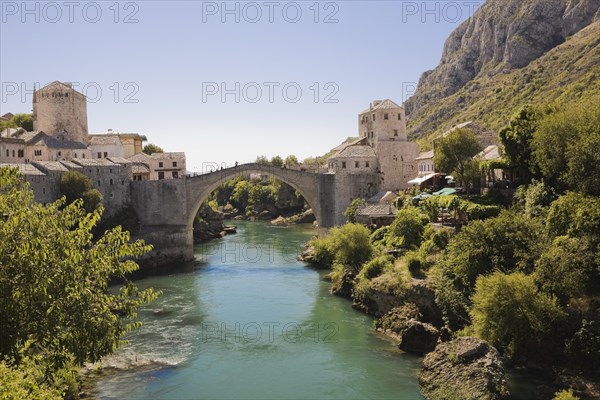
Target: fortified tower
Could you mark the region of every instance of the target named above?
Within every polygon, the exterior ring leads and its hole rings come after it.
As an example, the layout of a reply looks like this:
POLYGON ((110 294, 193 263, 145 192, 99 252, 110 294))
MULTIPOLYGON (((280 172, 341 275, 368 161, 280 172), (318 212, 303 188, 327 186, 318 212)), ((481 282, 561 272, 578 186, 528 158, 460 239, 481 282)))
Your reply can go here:
POLYGON ((406 131, 406 120, 404 108, 390 100, 374 100, 368 109, 359 114, 359 135, 367 140, 368 145, 373 148, 377 157, 381 176, 381 189, 394 191, 408 188, 408 181, 417 176, 417 164, 415 160, 419 153, 419 147, 417 143, 408 141, 406 131))
POLYGON ((87 109, 87 101, 85 96, 73 89, 71 84, 55 81, 34 92, 33 99, 33 125, 34 131, 43 131, 48 135, 66 140, 81 142, 87 144, 88 138, 87 109))

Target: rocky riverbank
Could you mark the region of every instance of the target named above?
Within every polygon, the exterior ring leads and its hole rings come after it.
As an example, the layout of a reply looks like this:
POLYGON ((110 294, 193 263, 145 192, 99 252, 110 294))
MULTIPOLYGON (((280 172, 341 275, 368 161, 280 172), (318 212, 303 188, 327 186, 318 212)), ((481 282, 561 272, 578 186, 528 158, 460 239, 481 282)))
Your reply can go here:
POLYGON ((215 210, 207 204, 203 204, 200 209, 194 222, 194 243, 201 243, 212 239, 221 238, 227 234, 232 234, 237 232, 236 226, 232 225, 224 225, 224 212, 217 210, 215 210))

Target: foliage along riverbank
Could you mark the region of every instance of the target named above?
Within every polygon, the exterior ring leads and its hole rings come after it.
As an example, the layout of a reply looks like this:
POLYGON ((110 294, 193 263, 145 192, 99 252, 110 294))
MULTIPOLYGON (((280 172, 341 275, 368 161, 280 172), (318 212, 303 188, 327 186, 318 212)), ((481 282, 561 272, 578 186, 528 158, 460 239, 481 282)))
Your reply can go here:
MULTIPOLYGON (((371 232, 366 227, 352 223, 331 230, 328 236, 311 240, 312 255, 309 260, 315 266, 331 269, 332 293, 351 299, 354 307, 377 317, 376 329, 398 338, 401 349, 422 354, 448 352, 442 343, 457 347, 459 338, 474 337, 464 360, 451 351, 455 361, 451 369, 438 363, 431 380, 431 362, 425 362, 420 378, 424 395, 430 399, 455 398, 507 398, 502 376, 502 363, 485 348, 493 345, 509 367, 524 367, 548 374, 551 383, 539 390, 539 398, 548 398, 560 390, 570 390, 582 398, 598 398, 600 394, 600 275, 600 161, 596 150, 600 147, 600 105, 588 102, 560 108, 546 107, 519 113, 501 134, 509 166, 529 171, 533 180, 518 189, 513 204, 499 213, 482 213, 458 232, 429 224, 433 216, 427 200, 417 207, 406 201, 391 225, 371 232), (482 374, 489 376, 465 393, 465 377, 482 378, 482 374), (403 249, 398 259, 391 255, 390 249, 403 249), (472 360, 474 353, 484 358, 472 360), (469 370, 469 364, 481 367, 469 370)), ((577 398, 568 392, 563 392, 555 398, 577 398)))
POLYGON ((75 398, 79 397, 80 369, 85 363, 94 362, 111 353, 124 342, 125 334, 139 327, 136 311, 139 306, 150 302, 159 294, 150 289, 140 291, 129 279, 130 274, 138 269, 138 265, 131 260, 148 252, 151 248, 140 241, 130 242, 129 233, 117 227, 95 237, 94 232, 103 212, 101 207, 87 214, 81 199, 67 205, 64 199, 45 206, 34 201, 33 194, 15 168, 0 168, 0 312, 1 329, 0 342, 0 397, 4 399, 44 399, 75 398), (109 283, 117 278, 120 282, 118 291, 108 291, 109 283))

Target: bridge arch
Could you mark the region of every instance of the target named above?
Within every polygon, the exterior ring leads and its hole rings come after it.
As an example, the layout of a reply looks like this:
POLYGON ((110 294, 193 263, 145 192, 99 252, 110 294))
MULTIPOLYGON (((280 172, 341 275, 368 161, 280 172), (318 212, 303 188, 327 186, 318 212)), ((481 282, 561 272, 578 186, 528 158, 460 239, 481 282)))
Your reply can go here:
POLYGON ((321 211, 318 196, 318 175, 315 173, 292 169, 254 163, 250 163, 220 170, 209 173, 187 178, 186 181, 186 222, 189 229, 193 227, 194 219, 203 202, 223 183, 238 176, 246 177, 254 173, 264 174, 278 179, 292 187, 300 193, 311 208, 319 225, 321 225, 321 211))

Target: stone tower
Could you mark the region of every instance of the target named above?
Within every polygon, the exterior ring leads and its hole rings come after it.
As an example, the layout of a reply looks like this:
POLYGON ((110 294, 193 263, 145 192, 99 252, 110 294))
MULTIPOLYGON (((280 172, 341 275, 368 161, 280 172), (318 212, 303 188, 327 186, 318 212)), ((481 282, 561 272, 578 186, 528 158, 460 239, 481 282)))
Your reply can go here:
POLYGON ((406 120, 404 108, 390 100, 374 100, 368 109, 359 114, 359 136, 367 138, 367 142, 375 151, 377 157, 382 180, 381 189, 395 191, 409 187, 407 181, 417 176, 417 164, 415 160, 419 153, 419 147, 417 143, 408 141, 406 131, 406 120))
POLYGON ((86 143, 88 139, 87 108, 87 101, 85 96, 73 89, 71 84, 55 81, 34 92, 33 101, 33 123, 34 131, 43 131, 49 135, 55 137, 60 137, 65 140, 69 140, 86 143))

